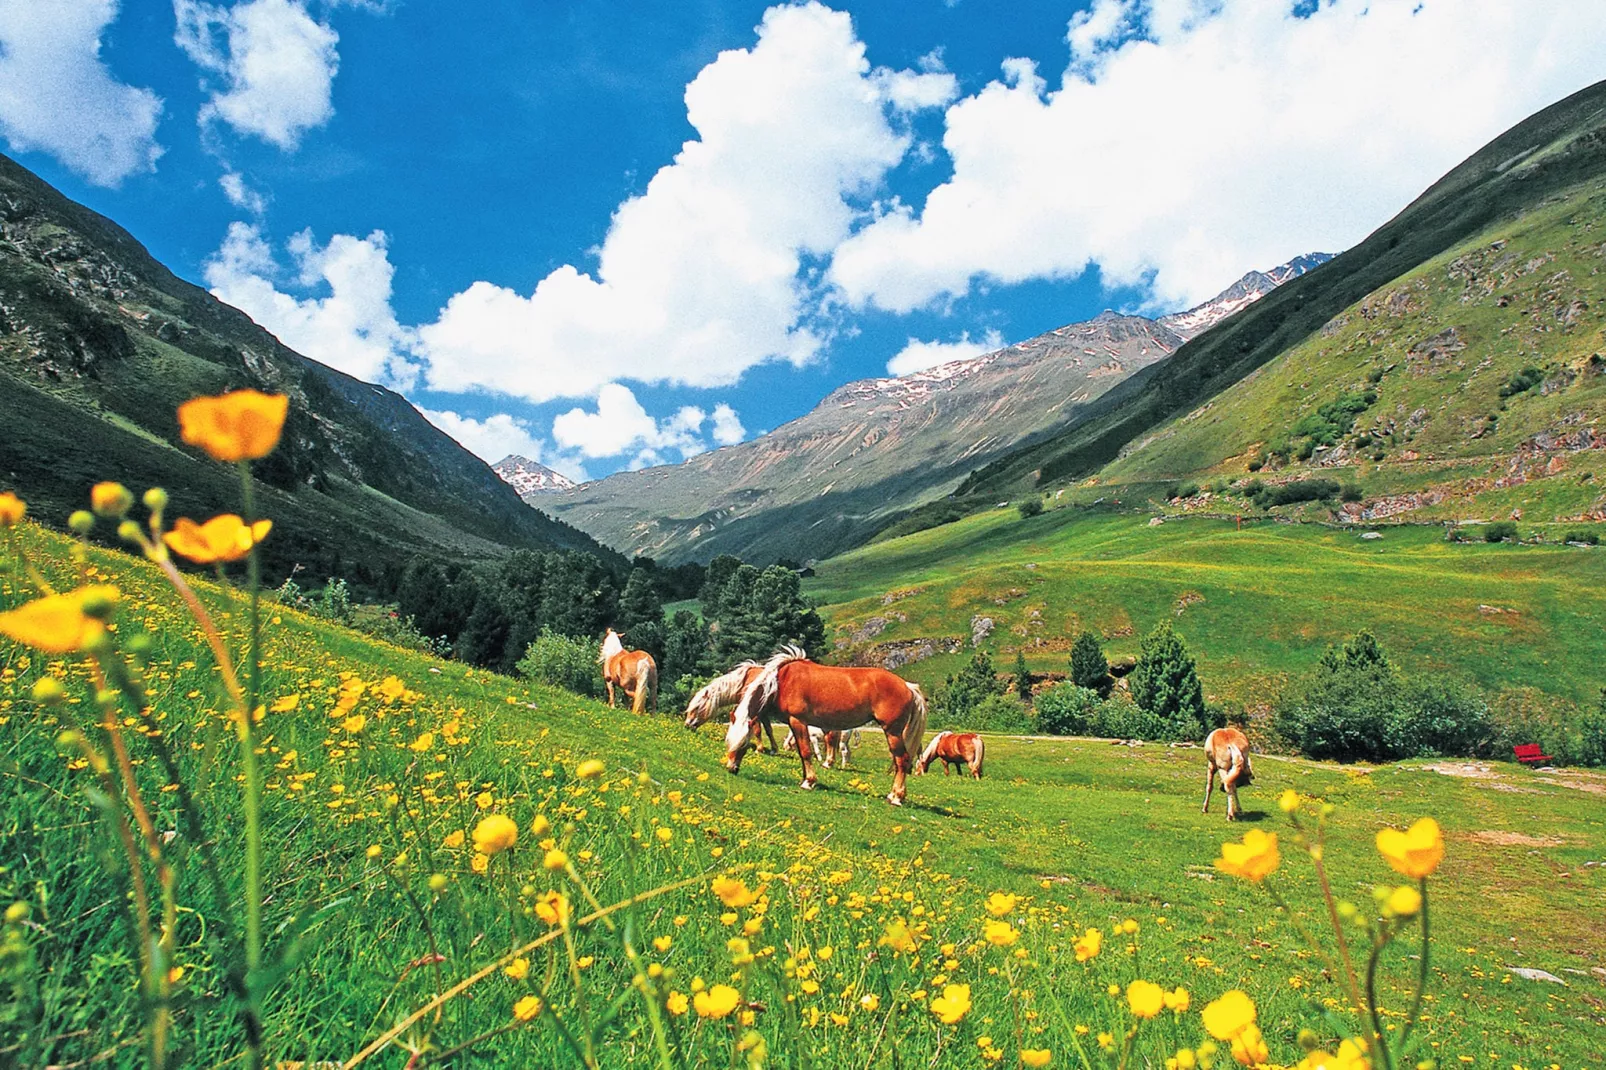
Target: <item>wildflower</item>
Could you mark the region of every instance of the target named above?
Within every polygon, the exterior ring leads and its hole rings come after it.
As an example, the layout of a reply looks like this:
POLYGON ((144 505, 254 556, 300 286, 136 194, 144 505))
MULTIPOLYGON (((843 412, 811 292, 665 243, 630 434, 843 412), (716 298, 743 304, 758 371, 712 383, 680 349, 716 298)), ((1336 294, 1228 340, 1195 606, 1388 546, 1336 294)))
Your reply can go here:
POLYGON ((518 957, 503 967, 503 973, 512 980, 521 980, 527 975, 529 967, 528 958, 518 957))
POLYGON ((1278 798, 1278 806, 1283 812, 1291 814, 1299 808, 1300 802, 1299 794, 1291 789, 1285 789, 1278 798))
POLYGON ((930 1011, 943 1023, 949 1025, 958 1024, 969 1012, 972 1005, 969 984, 950 984, 945 987, 942 995, 933 999, 930 1004, 930 1011))
POLYGON ((538 1016, 542 1008, 541 998, 531 995, 520 998, 514 1005, 513 1012, 515 1018, 521 1022, 528 1022, 538 1016))
POLYGON ((1088 928, 1083 936, 1075 941, 1074 948, 1077 962, 1085 962, 1095 957, 1100 953, 1102 944, 1102 934, 1100 930, 1093 928, 1088 928))
POLYGON ((1163 1000, 1165 1007, 1178 1013, 1185 1013, 1191 1005, 1190 993, 1184 988, 1179 986, 1172 991, 1164 993, 1163 1000))
POLYGON ((382 853, 382 847, 378 844, 372 844, 367 848, 366 853, 367 858, 372 859, 377 859, 382 853))
POLYGON ((556 872, 566 869, 569 864, 569 859, 566 853, 560 849, 553 848, 547 851, 543 860, 543 865, 547 870, 556 872))
POLYGON ((673 942, 672 937, 665 935, 654 938, 653 943, 656 950, 660 953, 666 953, 671 949, 673 942))
POLYGON ((1385 903, 1386 910, 1391 914, 1398 917, 1412 917, 1420 911, 1422 904, 1422 897, 1417 889, 1407 885, 1397 887, 1390 892, 1385 903))
POLYGON ((435 873, 428 878, 428 887, 433 892, 438 893, 444 890, 448 884, 448 880, 443 874, 435 873))
POLYGON ((1036 1068, 1049 1066, 1052 1060, 1052 1055, 1050 1049, 1022 1049, 1020 1053, 1020 1060, 1024 1066, 1036 1068))
POLYGON ((49 654, 75 653, 87 649, 105 633, 101 618, 120 595, 116 587, 95 584, 72 592, 41 597, 0 615, 0 634, 49 654))
POLYGON ((727 877, 715 877, 711 883, 712 892, 728 907, 734 909, 751 905, 757 898, 756 893, 748 889, 743 881, 727 877))
POLYGON ((471 869, 477 875, 484 875, 488 872, 489 864, 489 856, 481 853, 476 853, 471 860, 471 869))
POLYGON ((20 522, 26 514, 26 503, 13 492, 7 491, 0 494, 0 527, 10 527, 20 522))
POLYGON ((1135 980, 1128 986, 1126 993, 1129 1006, 1135 1016, 1146 1019, 1153 1018, 1158 1015, 1164 1004, 1166 994, 1160 986, 1152 982, 1144 980, 1135 980))
POLYGON ((916 942, 914 936, 902 918, 896 918, 886 925, 883 935, 878 939, 878 946, 886 946, 897 952, 909 953, 915 950, 916 942))
POLYGON ((867 1012, 874 1012, 880 1007, 880 998, 877 993, 871 992, 861 997, 858 1004, 867 1012))
POLYGON ((133 496, 126 486, 116 482, 102 482, 94 485, 90 494, 92 509, 96 514, 109 519, 117 519, 123 517, 133 505, 133 496))
POLYGON ((1258 883, 1277 868, 1280 862, 1275 833, 1268 833, 1255 829, 1247 832, 1242 843, 1223 843, 1222 848, 1222 857, 1216 860, 1215 867, 1225 873, 1258 883))
POLYGON ((459 847, 463 844, 465 837, 463 829, 458 829, 447 835, 443 841, 443 846, 450 849, 454 849, 459 847))
MULTIPOLYGON (((745 1053, 746 1062, 749 1070, 757 1070, 765 1065, 767 1057, 767 1043, 762 1035, 754 1030, 748 1030, 737 1045, 737 1051, 745 1053)), ((751 1012, 744 1012, 743 1019, 745 1024, 751 1024, 751 1012)))
POLYGON ((566 923, 571 914, 571 905, 567 896, 557 891, 548 891, 535 901, 534 908, 536 915, 549 926, 557 926, 566 923))
POLYGON ((1120 933, 1128 935, 1134 935, 1138 933, 1140 928, 1138 923, 1135 919, 1127 918, 1119 925, 1120 933))
POLYGON ((288 410, 288 398, 283 395, 269 395, 253 390, 240 390, 213 397, 199 397, 181 404, 177 411, 182 440, 187 444, 200 447, 217 461, 231 462, 255 460, 267 455, 278 443, 288 410))
POLYGON ((1392 868, 1403 875, 1420 879, 1435 873, 1443 857, 1444 845, 1441 829, 1433 818, 1423 818, 1415 822, 1406 833, 1389 827, 1381 830, 1376 835, 1377 849, 1392 868))
POLYGON ((1334 1054, 1317 1050, 1310 1051, 1293 1070, 1371 1070, 1371 1063, 1367 1055, 1365 1041, 1357 1040, 1343 1040, 1334 1054))
POLYGON ((535 837, 540 838, 545 836, 551 830, 551 822, 543 815, 538 815, 533 821, 531 827, 531 834, 535 837))
POLYGON ((722 984, 717 984, 706 990, 696 993, 693 1002, 699 1016, 705 1018, 722 1019, 729 1015, 736 1007, 740 1000, 740 994, 735 988, 722 984))
POLYGON ((1100 1032, 1097 1036, 1097 1041, 1101 1050, 1111 1050, 1114 1046, 1114 1035, 1108 1032, 1100 1032))
POLYGON ((1005 947, 1013 945, 1019 939, 1019 932, 1007 922, 1000 920, 988 920, 984 925, 984 938, 994 946, 1005 947))
POLYGON ((481 791, 476 795, 475 800, 476 808, 482 811, 488 810, 494 805, 495 797, 493 793, 489 791, 481 791))
POLYGON ((673 831, 667 827, 659 827, 655 834, 657 839, 661 842, 666 844, 672 841, 673 837, 673 831))
POLYGON ((1231 1053, 1236 1061, 1245 1066, 1256 1067, 1263 1065, 1269 1060, 1269 1050, 1258 1027, 1251 1023, 1231 1040, 1231 1053))
POLYGON ((984 904, 986 910, 995 917, 1002 918, 1014 910, 1018 901, 1017 897, 1008 893, 994 892, 987 899, 984 904))
POLYGON ((278 713, 291 712, 298 707, 300 700, 300 693, 296 693, 281 697, 273 702, 270 708, 270 712, 278 713))
POLYGON ((1243 991, 1234 989, 1206 1005, 1201 1012, 1203 1023, 1207 1031, 1218 1040, 1231 1040, 1245 1030, 1254 1025, 1256 1018, 1255 1004, 1243 991))
POLYGON ((473 836, 476 849, 482 854, 489 856, 494 855, 513 847, 517 839, 518 831, 516 823, 504 815, 496 814, 482 819, 474 829, 473 836))
POLYGON ((1177 1050, 1175 1056, 1167 1060, 1167 1070, 1194 1070, 1197 1064, 1197 1057, 1193 1049, 1182 1048, 1177 1050))
POLYGON ((689 1005, 688 997, 683 993, 676 991, 671 991, 666 1000, 666 1007, 673 1016, 680 1016, 685 1014, 689 1005))
POLYGON ((357 734, 366 726, 366 716, 359 714, 346 717, 343 722, 343 727, 346 733, 351 734, 357 734))
POLYGON ((727 949, 734 965, 739 966, 747 965, 754 961, 754 957, 751 951, 749 941, 742 937, 731 937, 727 942, 727 949))
POLYGON ((601 776, 605 767, 602 761, 595 759, 588 759, 580 763, 576 769, 576 776, 581 779, 593 779, 601 776))
POLYGON ((261 542, 272 528, 271 520, 260 520, 248 526, 237 514, 221 514, 199 525, 187 518, 179 518, 173 530, 165 533, 163 539, 169 549, 197 564, 207 564, 237 561, 246 556, 253 546, 261 542))

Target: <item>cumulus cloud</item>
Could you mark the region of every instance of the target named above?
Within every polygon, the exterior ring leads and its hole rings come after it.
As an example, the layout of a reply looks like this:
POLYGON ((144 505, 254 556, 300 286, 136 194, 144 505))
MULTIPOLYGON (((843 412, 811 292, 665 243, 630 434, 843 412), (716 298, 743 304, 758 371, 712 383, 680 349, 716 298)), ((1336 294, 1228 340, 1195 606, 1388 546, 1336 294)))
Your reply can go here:
POLYGON ((712 430, 710 435, 715 443, 720 446, 738 444, 746 437, 746 431, 736 411, 729 404, 719 403, 714 409, 711 415, 712 430))
POLYGON ((0 0, 0 132, 15 152, 46 152, 93 184, 114 188, 130 175, 151 171, 163 151, 154 138, 163 102, 153 91, 120 83, 99 56, 103 35, 118 14, 118 0, 0 0))
POLYGON ((576 407, 554 418, 552 430, 555 441, 587 458, 612 457, 634 453, 630 468, 666 463, 671 458, 683 460, 706 451, 709 447, 701 432, 705 423, 711 423, 711 437, 716 444, 725 445, 739 441, 746 433, 735 410, 723 403, 716 406, 712 416, 697 406, 684 406, 662 421, 649 415, 631 390, 622 384, 610 383, 599 388, 595 412, 576 407))
POLYGON ((902 376, 955 361, 968 359, 1002 348, 1004 342, 998 330, 990 330, 981 339, 972 340, 968 332, 964 332, 958 340, 953 342, 923 341, 910 337, 903 348, 887 362, 887 372, 894 376, 902 376))
POLYGON ((1157 303, 1179 308, 1206 298, 1249 265, 1276 263, 1302 251, 1348 248, 1489 138, 1545 105, 1606 75, 1606 26, 1595 0, 1330 0, 1306 6, 1250 0, 1100 0, 1068 24, 1069 66, 1053 89, 1028 60, 1005 60, 1002 78, 947 108, 943 143, 954 172, 918 207, 896 202, 837 249, 828 274, 849 305, 904 312, 967 293, 978 280, 1008 284, 1030 279, 1074 277, 1095 263, 1111 285, 1148 285, 1157 303))
POLYGON ((266 199, 262 194, 248 186, 241 175, 231 170, 220 176, 219 184, 230 203, 257 216, 263 215, 266 207, 266 199))
POLYGON ((333 116, 332 83, 338 69, 338 34, 328 25, 313 18, 301 0, 245 0, 230 7, 193 0, 173 0, 177 29, 174 40, 199 67, 220 79, 223 86, 213 89, 199 116, 203 123, 220 120, 241 134, 257 137, 284 150, 295 149, 304 131, 324 124, 333 116))
POLYGON ((510 455, 517 455, 550 467, 576 482, 584 482, 589 478, 582 463, 576 457, 556 452, 538 436, 527 421, 506 413, 495 413, 484 419, 469 417, 450 410, 435 410, 419 407, 419 412, 433 424, 488 464, 493 464, 510 455))
POLYGON ((221 248, 204 266, 204 278, 215 297, 242 310, 292 349, 360 379, 405 388, 415 381, 417 368, 404 356, 412 341, 412 332, 398 323, 391 306, 393 268, 388 259, 387 235, 377 230, 364 239, 340 234, 319 246, 309 230, 293 236, 286 247, 295 268, 285 284, 304 290, 328 289, 323 296, 298 297, 278 288, 285 274, 258 227, 238 221, 232 224, 221 248))
POLYGON ((618 207, 592 274, 568 264, 552 272, 528 295, 482 280, 451 298, 435 322, 420 327, 421 352, 429 359, 428 381, 436 390, 493 390, 534 400, 589 396, 619 379, 709 387, 731 384, 749 367, 768 360, 805 364, 824 343, 817 320, 823 288, 804 267, 805 259, 826 257, 851 232, 856 205, 907 152, 911 138, 892 122, 898 111, 951 98, 952 77, 938 72, 896 74, 872 70, 848 16, 812 3, 773 7, 765 13, 753 48, 722 52, 686 88, 687 117, 698 135, 652 178, 645 192, 618 207))

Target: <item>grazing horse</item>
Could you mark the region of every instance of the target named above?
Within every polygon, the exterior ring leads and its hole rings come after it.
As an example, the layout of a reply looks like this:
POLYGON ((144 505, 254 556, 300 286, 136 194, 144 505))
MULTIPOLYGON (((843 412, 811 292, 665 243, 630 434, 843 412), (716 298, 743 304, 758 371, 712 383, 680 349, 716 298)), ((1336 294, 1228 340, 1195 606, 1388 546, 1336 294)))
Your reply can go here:
POLYGON ((886 799, 894 805, 902 805, 913 754, 921 748, 928 710, 922 690, 885 669, 824 666, 813 662, 798 647, 785 647, 768 661, 754 683, 744 693, 727 734, 727 770, 736 773, 747 750, 753 745, 760 718, 774 711, 787 719, 797 740, 803 771, 802 788, 811 789, 817 784, 808 732, 810 726, 839 731, 873 723, 884 731, 894 764, 893 787, 886 799))
MULTIPOLYGON (((764 664, 749 660, 741 663, 728 672, 712 680, 694 694, 688 703, 685 720, 686 728, 695 729, 717 716, 722 710, 731 709, 734 719, 734 710, 744 692, 763 670, 764 664)), ((778 752, 771 722, 766 719, 763 723, 771 752, 778 752)))
POLYGON ((949 774, 954 766, 968 765, 970 776, 981 780, 984 756, 984 740, 976 733, 956 733, 946 730, 939 733, 926 748, 915 764, 915 773, 925 775, 933 761, 942 760, 945 775, 949 774))
POLYGON ((656 711, 658 682, 656 662, 646 651, 625 650, 619 634, 610 627, 602 644, 597 660, 602 666, 610 709, 615 707, 614 687, 618 684, 632 701, 631 712, 639 714, 646 710, 650 694, 651 707, 656 711))
POLYGON ((1203 811, 1207 814, 1215 779, 1219 773, 1222 788, 1227 797, 1227 817, 1229 821, 1236 819, 1241 810, 1237 796, 1237 788, 1251 784, 1253 775, 1247 738, 1241 730, 1231 727, 1214 730, 1207 735, 1204 744, 1207 766, 1207 780, 1203 811))
MULTIPOLYGON (((827 731, 810 725, 808 732, 811 748, 824 755, 824 766, 828 769, 833 767, 846 768, 850 762, 852 750, 857 741, 857 729, 843 731, 837 730, 827 731)), ((783 745, 785 749, 797 751, 797 736, 789 729, 787 737, 783 745)))

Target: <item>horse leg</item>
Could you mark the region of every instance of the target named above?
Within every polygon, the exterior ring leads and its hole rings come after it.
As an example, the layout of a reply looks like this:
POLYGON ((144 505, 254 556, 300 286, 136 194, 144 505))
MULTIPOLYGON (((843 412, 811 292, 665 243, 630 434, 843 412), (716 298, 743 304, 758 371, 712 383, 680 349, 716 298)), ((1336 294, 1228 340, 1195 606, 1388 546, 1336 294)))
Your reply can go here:
POLYGON ((1208 813, 1216 772, 1215 764, 1207 757, 1207 770, 1206 789, 1202 811, 1204 813, 1208 813))
POLYGON ((906 781, 912 761, 902 735, 901 731, 895 732, 888 727, 885 732, 894 767, 892 791, 887 795, 887 801, 893 805, 901 806, 906 796, 906 781))
POLYGON ((770 752, 776 754, 780 753, 780 749, 776 743, 773 731, 773 722, 766 718, 762 722, 766 734, 768 738, 770 752))
POLYGON ((813 754, 808 728, 803 722, 793 718, 790 722, 803 770, 802 789, 812 790, 817 782, 812 760, 813 754))
POLYGON ((1236 791, 1236 780, 1230 782, 1224 778, 1223 783, 1223 790, 1227 797, 1227 816, 1229 821, 1236 820, 1239 812, 1239 808, 1236 791))
POLYGON ((611 709, 615 708, 615 700, 614 685, 612 680, 605 677, 605 683, 609 708, 611 709))

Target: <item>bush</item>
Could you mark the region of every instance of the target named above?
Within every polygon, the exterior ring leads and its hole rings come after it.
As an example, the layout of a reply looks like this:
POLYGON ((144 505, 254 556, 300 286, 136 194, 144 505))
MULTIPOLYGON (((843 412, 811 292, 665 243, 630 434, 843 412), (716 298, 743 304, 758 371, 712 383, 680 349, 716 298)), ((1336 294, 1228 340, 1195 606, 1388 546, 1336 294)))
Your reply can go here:
POLYGON ((1499 396, 1503 398, 1509 398, 1525 392, 1540 384, 1544 377, 1543 371, 1536 367, 1530 366, 1511 376, 1506 383, 1502 385, 1499 391, 1499 396))
POLYGON ((1364 495, 1362 490, 1358 485, 1352 484, 1347 484, 1342 487, 1340 494, 1341 501, 1346 502, 1359 502, 1363 500, 1364 495))
POLYGON ((1432 678, 1411 684, 1404 693, 1397 742, 1401 756, 1487 756, 1492 753, 1495 727, 1487 699, 1476 690, 1446 679, 1432 678))
POLYGON ((1341 488, 1336 480, 1318 478, 1297 481, 1277 486, 1262 486, 1253 494, 1254 504, 1264 509, 1310 501, 1330 499, 1339 495, 1341 488))
POLYGON ((1103 701, 1098 691, 1071 683, 1054 686, 1036 698, 1036 711, 1041 730, 1046 733, 1056 735, 1097 735, 1099 727, 1098 710, 1103 701))
POLYGON ((1018 514, 1025 520, 1039 515, 1045 510, 1041 498, 1034 496, 1021 500, 1017 505, 1018 514))
POLYGON ((1307 684, 1284 694, 1273 711, 1276 730, 1292 746, 1309 757, 1347 762, 1362 760, 1382 761, 1399 756, 1403 733, 1400 729, 1402 703, 1401 688, 1393 673, 1342 666, 1332 670, 1320 670, 1307 684))
POLYGON ((1163 621, 1142 641, 1137 664, 1130 676, 1132 698, 1138 706, 1167 726, 1158 738, 1196 738, 1202 734, 1205 712, 1202 688, 1196 673, 1194 660, 1181 639, 1174 632, 1169 621, 1163 621))
POLYGON ((1253 472, 1258 472, 1264 468, 1265 461, 1257 455, 1249 461, 1247 465, 1248 471, 1253 472))
POLYGON ((956 674, 950 676, 936 689, 932 700, 933 712, 946 723, 964 723, 977 707, 991 697, 1003 695, 1007 686, 996 674, 990 657, 985 650, 977 649, 967 664, 956 674))
POLYGON ((518 672, 524 677, 587 697, 598 697, 602 692, 602 681, 597 659, 598 648, 595 643, 578 640, 554 632, 544 626, 540 634, 517 665, 518 672))
POLYGON ((1566 533, 1563 540, 1569 543, 1579 543, 1591 546, 1599 545, 1599 534, 1593 531, 1583 530, 1576 530, 1566 533))
POLYGON ((1177 487, 1173 495, 1174 498, 1190 498, 1196 496, 1200 490, 1199 483, 1190 481, 1177 487))
POLYGON ((1200 739, 1202 730, 1198 722, 1164 717, 1143 708, 1128 699, 1113 697, 1100 704, 1096 712, 1097 723, 1093 734, 1113 739, 1135 739, 1158 742, 1168 742, 1200 739))
POLYGON ((1508 540, 1517 541, 1518 530, 1516 524, 1510 521, 1498 521, 1486 525, 1484 529, 1484 539, 1490 543, 1500 543, 1508 540))
POLYGON ((1007 695, 996 694, 987 696, 977 703, 963 710, 948 709, 943 711, 942 725, 947 728, 1011 734, 1035 734, 1038 729, 1038 722, 1031 709, 1007 695))

